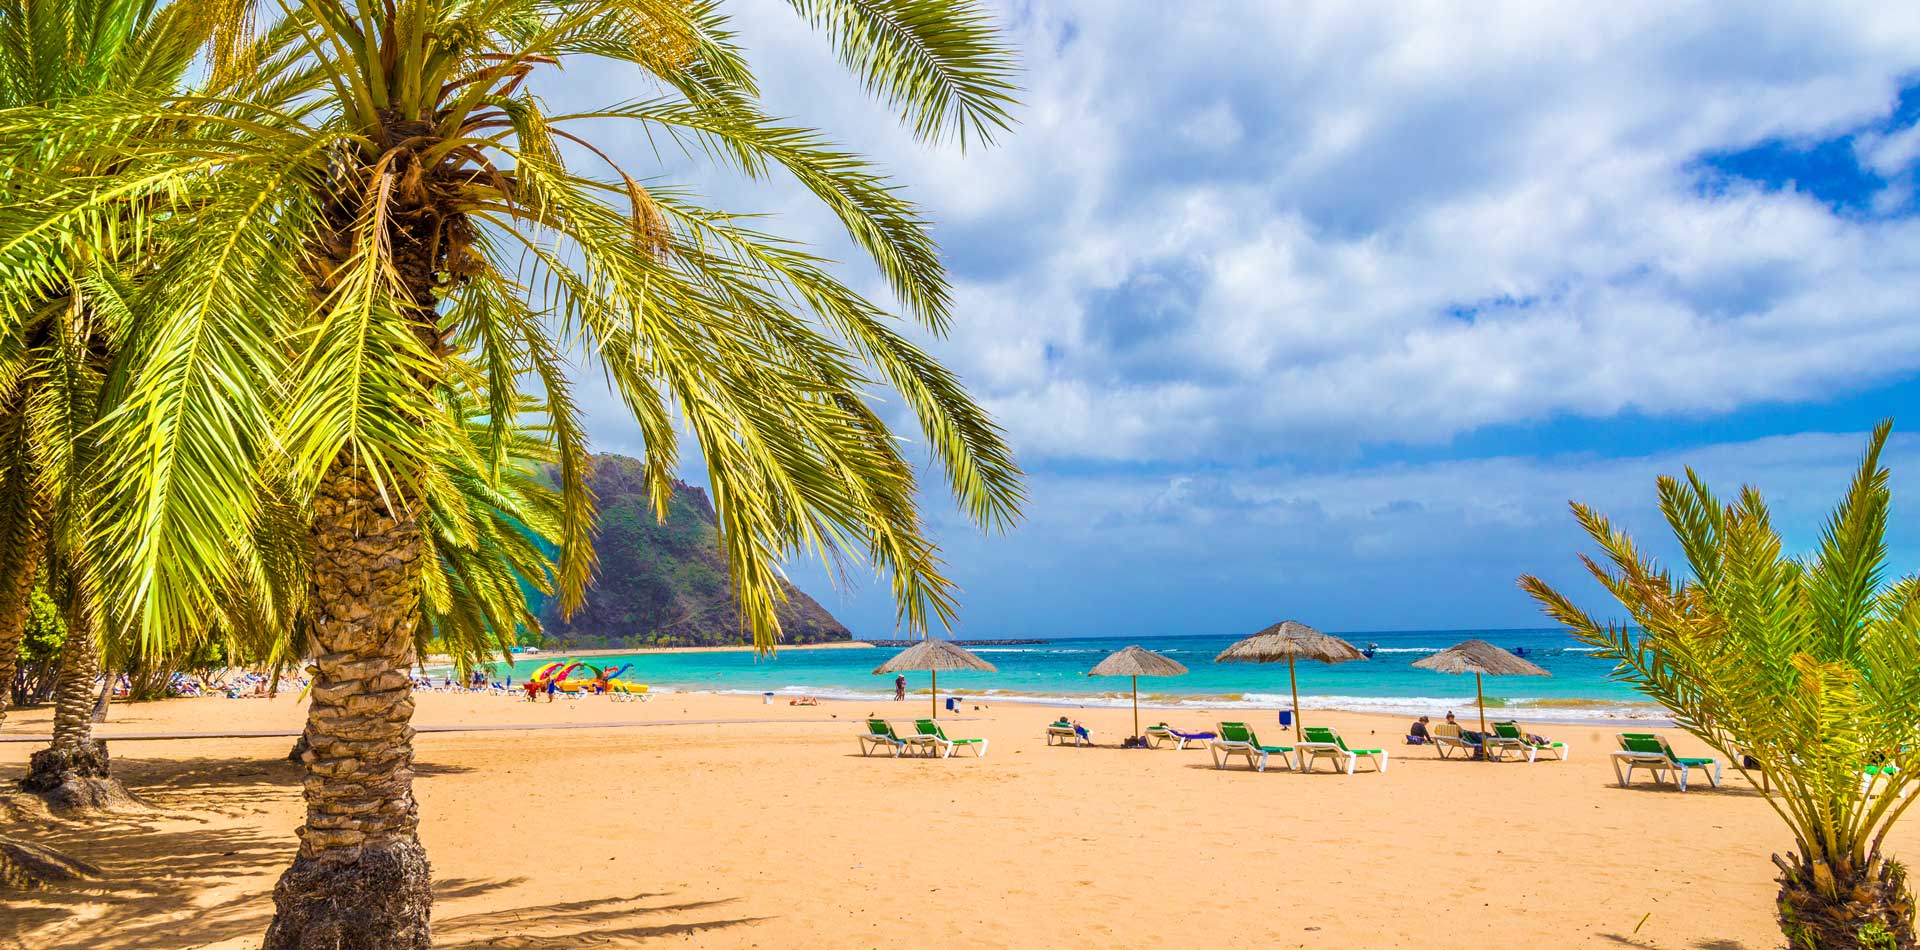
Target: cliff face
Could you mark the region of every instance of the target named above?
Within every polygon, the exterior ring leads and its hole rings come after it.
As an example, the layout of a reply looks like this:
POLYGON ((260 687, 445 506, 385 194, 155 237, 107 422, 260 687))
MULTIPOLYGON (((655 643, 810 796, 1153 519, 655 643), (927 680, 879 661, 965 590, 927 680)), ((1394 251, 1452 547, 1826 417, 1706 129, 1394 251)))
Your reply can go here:
MULTIPOLYGON (((600 514, 595 546, 600 566, 579 610, 563 621, 556 601, 548 601, 541 613, 545 637, 616 646, 699 646, 750 643, 750 634, 741 624, 723 552, 717 544, 717 518, 703 489, 676 482, 667 520, 658 523, 648 501, 640 461, 619 455, 597 455, 589 481, 598 499, 600 514)), ((784 642, 798 644, 852 639, 849 631, 808 595, 784 583, 788 602, 779 610, 784 642)))

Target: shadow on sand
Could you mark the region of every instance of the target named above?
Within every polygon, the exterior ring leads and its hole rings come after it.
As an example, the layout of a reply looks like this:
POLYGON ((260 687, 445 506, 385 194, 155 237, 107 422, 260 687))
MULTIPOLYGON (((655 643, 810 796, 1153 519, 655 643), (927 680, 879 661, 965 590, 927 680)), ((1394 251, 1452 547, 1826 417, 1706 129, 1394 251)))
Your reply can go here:
MULTIPOLYGON (((0 832, 92 862, 102 870, 97 879, 9 894, 0 917, 0 950, 81 946, 119 950, 166 950, 263 935, 272 912, 271 889, 279 871, 291 861, 296 842, 290 830, 223 826, 222 818, 244 818, 270 807, 296 809, 301 795, 301 766, 278 759, 227 759, 145 760, 117 757, 115 771, 153 810, 62 821, 47 814, 36 798, 11 790, 12 775, 0 776, 0 832)), ((433 921, 437 947, 530 947, 616 945, 744 925, 760 919, 723 912, 736 898, 677 899, 665 892, 522 906, 468 913, 440 909, 433 921)), ((457 902, 524 884, 524 877, 492 879, 446 879, 435 882, 436 901, 457 902)), ((419 762, 416 772, 425 777, 465 770, 419 762)))
POLYGON ((570 946, 625 945, 662 937, 690 937, 700 933, 750 924, 767 918, 730 915, 721 909, 736 902, 737 898, 675 900, 675 894, 663 893, 639 893, 628 897, 558 902, 436 917, 434 931, 436 947, 536 948, 570 946))
MULTIPOLYGON (((1748 945, 1736 940, 1716 938, 1697 941, 1689 946, 1695 950, 1749 950, 1748 945)), ((1599 934, 1601 938, 1626 947, 1643 948, 1647 950, 1655 950, 1659 945, 1648 940, 1634 936, 1611 933, 1599 934)))
POLYGON ((262 888, 271 888, 273 872, 291 860, 294 843, 289 834, 268 834, 256 828, 213 827, 217 818, 256 813, 265 805, 299 800, 301 769, 289 762, 199 758, 173 761, 130 758, 115 758, 115 774, 153 810, 61 820, 48 815, 37 799, 9 788, 0 792, 0 831, 91 862, 102 870, 97 879, 10 895, 7 914, 0 916, 0 947, 93 946, 148 950, 211 942, 263 931, 271 906, 262 888))

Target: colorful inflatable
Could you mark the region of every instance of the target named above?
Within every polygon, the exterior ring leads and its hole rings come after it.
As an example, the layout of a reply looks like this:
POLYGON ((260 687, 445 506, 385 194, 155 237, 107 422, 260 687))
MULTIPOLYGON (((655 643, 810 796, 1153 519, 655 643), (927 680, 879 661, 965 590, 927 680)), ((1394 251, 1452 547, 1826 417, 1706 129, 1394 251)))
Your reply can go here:
POLYGON ((621 694, 629 697, 638 696, 644 699, 649 690, 649 685, 618 679, 617 675, 627 669, 630 664, 606 668, 593 667, 578 661, 555 661, 534 669, 522 686, 528 700, 535 700, 551 686, 557 691, 572 694, 621 694), (592 678, 576 679, 566 678, 583 666, 594 671, 592 678))
POLYGON ((648 686, 614 678, 631 664, 625 664, 618 667, 601 668, 589 666, 596 674, 590 679, 563 680, 557 684, 558 689, 566 692, 603 693, 620 693, 635 694, 648 692, 648 686))
POLYGON ((578 661, 568 662, 563 661, 545 664, 533 671, 522 686, 529 701, 536 699, 539 693, 545 692, 550 683, 559 688, 564 688, 564 678, 581 665, 578 661))

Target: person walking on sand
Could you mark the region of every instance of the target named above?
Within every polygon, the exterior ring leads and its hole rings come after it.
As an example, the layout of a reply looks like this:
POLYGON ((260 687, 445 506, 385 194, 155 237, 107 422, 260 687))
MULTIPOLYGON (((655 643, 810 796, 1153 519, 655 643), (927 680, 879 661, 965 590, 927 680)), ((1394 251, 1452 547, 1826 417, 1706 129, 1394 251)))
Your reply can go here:
POLYGON ((904 701, 906 698, 906 690, 907 680, 903 673, 896 676, 894 701, 904 701))

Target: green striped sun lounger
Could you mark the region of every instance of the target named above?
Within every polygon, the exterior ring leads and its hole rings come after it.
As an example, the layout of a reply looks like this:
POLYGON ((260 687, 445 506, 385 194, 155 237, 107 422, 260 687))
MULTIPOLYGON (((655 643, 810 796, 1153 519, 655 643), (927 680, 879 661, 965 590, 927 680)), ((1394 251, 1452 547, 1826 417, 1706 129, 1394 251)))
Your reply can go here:
POLYGON ((1558 760, 1564 761, 1569 754, 1565 742, 1552 741, 1541 744, 1534 744, 1514 720, 1492 723, 1495 735, 1487 739, 1485 743, 1491 754, 1498 758, 1506 751, 1525 753, 1528 763, 1535 762, 1541 753, 1551 754, 1558 760))
POLYGON ((883 719, 867 719, 866 724, 867 732, 859 736, 862 754, 867 757, 874 748, 887 748, 893 756, 897 757, 903 752, 917 750, 933 751, 934 743, 931 737, 916 734, 903 737, 896 733, 891 723, 883 719))
POLYGON ((1354 774, 1358 760, 1365 758, 1371 762, 1375 771, 1386 772, 1389 754, 1383 749, 1358 749, 1347 746, 1337 729, 1330 727, 1304 727, 1304 741, 1298 743, 1298 753, 1301 759, 1303 771, 1311 771, 1314 764, 1321 758, 1330 758, 1338 766, 1344 763, 1344 771, 1350 775, 1354 774))
POLYGON ((1295 750, 1291 746, 1269 746, 1261 744, 1251 727, 1242 722, 1220 722, 1218 726, 1218 738, 1209 743, 1208 748, 1218 768, 1224 768, 1227 759, 1236 756, 1245 757, 1250 768, 1262 772, 1266 771, 1270 755, 1277 754, 1283 766, 1290 770, 1295 766, 1288 756, 1295 750))
POLYGON ((1621 748, 1611 753, 1611 759, 1617 780, 1622 787, 1629 786, 1634 768, 1643 768, 1652 773, 1657 784, 1663 783, 1666 773, 1676 774, 1679 791, 1686 791, 1691 770, 1698 769, 1706 772, 1713 787, 1720 787, 1721 767, 1718 761, 1709 757, 1681 757, 1675 754, 1664 737, 1654 734, 1622 733, 1617 736, 1621 748))
POLYGON ((950 739, 934 720, 916 720, 916 729, 919 736, 931 739, 935 748, 943 753, 942 758, 951 758, 956 748, 963 747, 970 748, 977 757, 983 757, 987 753, 988 741, 983 738, 950 739))

